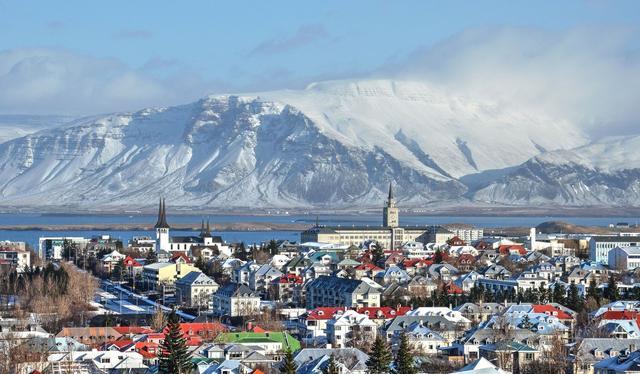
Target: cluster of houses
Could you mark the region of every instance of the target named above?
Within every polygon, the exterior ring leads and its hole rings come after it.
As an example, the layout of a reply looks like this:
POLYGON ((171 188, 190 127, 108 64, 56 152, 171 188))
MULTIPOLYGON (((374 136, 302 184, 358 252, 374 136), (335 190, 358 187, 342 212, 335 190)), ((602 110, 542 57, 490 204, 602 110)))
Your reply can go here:
MULTIPOLYGON (((154 252, 156 259, 134 258, 114 249, 100 257, 100 266, 108 273, 117 268, 139 288, 171 294, 170 303, 193 314, 195 320, 181 324, 196 373, 242 374, 278 372, 285 351, 293 351, 298 374, 324 374, 330 361, 338 363, 340 374, 367 373, 371 345, 378 337, 386 341, 392 353, 398 349, 401 337, 408 339, 419 372, 498 373, 531 373, 550 364, 562 372, 578 374, 633 373, 640 369, 640 285, 637 270, 640 260, 640 236, 619 233, 611 236, 530 233, 521 237, 490 236, 478 228, 433 226, 422 228, 401 227, 391 187, 381 229, 364 227, 330 228, 318 224, 302 233, 303 242, 274 241, 265 257, 243 247, 225 244, 220 237, 212 237, 209 224, 203 222, 200 236, 171 237, 163 200, 160 204, 155 240, 140 238, 129 245, 138 252, 154 252)), ((24 330, 18 330, 34 349, 46 349, 47 361, 24 366, 23 372, 44 371, 52 373, 89 372, 155 372, 159 346, 165 332, 131 322, 128 326, 65 327, 51 335, 35 324, 23 321, 24 330)))

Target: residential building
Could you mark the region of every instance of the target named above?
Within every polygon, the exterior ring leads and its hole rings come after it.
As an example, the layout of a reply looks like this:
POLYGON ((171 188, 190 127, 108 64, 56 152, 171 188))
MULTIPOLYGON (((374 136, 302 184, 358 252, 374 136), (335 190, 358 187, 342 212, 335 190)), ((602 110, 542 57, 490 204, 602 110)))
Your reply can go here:
POLYGON ((40 237, 38 241, 38 253, 41 258, 45 260, 49 260, 58 261, 62 259, 65 246, 75 246, 76 249, 82 250, 87 246, 91 239, 80 237, 40 237))
POLYGON ((219 286, 215 281, 202 272, 196 271, 192 271, 175 282, 177 302, 180 304, 190 307, 195 307, 209 309, 213 306, 213 300, 212 295, 218 290, 219 286))
POLYGON ((8 247, 0 246, 0 264, 5 264, 10 266, 15 267, 18 272, 22 272, 26 268, 31 266, 31 252, 23 249, 8 247))
POLYGON ((538 358, 540 354, 539 350, 518 342, 516 341, 510 341, 500 341, 495 343, 483 345, 479 347, 480 356, 492 362, 496 362, 497 366, 505 370, 519 373, 522 367, 538 358))
POLYGON ((231 282, 219 288, 213 295, 213 309, 215 313, 221 316, 227 316, 231 317, 255 315, 260 311, 260 298, 258 294, 245 285, 231 282))
POLYGON ((349 310, 337 315, 332 319, 327 322, 327 335, 329 343, 334 347, 339 348, 352 347, 356 347, 368 344, 376 339, 377 332, 377 326, 375 322, 371 321, 367 315, 358 313, 353 310, 349 310))
POLYGON ((161 262, 145 265, 142 272, 143 282, 151 288, 156 288, 163 284, 173 285, 175 281, 185 276, 191 272, 199 272, 200 270, 191 264, 180 261, 173 262, 169 262, 161 263, 161 262))
POLYGON ((344 348, 340 349, 332 348, 305 348, 296 353, 294 360, 298 368, 297 374, 321 374, 325 372, 330 357, 333 356, 340 368, 340 374, 367 374, 369 371, 366 364, 370 357, 367 354, 356 348, 344 348))
POLYGON ((377 288, 373 287, 366 282, 358 280, 340 278, 332 276, 321 276, 309 282, 306 286, 306 294, 307 308, 311 309, 326 306, 363 307, 379 307, 381 301, 380 292, 377 288))
POLYGON ((618 270, 622 271, 633 270, 640 267, 640 246, 630 246, 628 247, 617 247, 610 250, 608 254, 608 262, 609 268, 618 270))
POLYGON ((590 260, 604 264, 608 264, 608 253, 615 248, 620 248, 640 245, 640 237, 635 236, 593 236, 589 241, 589 254, 590 260))

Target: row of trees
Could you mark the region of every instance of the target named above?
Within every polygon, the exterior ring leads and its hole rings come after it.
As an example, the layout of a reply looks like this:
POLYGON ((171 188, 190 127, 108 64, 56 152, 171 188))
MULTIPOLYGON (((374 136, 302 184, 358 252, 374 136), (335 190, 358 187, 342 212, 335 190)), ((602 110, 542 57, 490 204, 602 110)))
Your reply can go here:
POLYGON ((87 272, 83 272, 72 265, 64 263, 56 266, 49 264, 44 267, 29 267, 21 274, 14 270, 0 275, 0 293, 7 295, 15 295, 17 299, 16 312, 18 316, 26 312, 52 316, 49 320, 44 321, 44 325, 55 331, 65 322, 83 323, 85 312, 91 309, 90 303, 93 299, 94 293, 98 285, 97 280, 87 272))

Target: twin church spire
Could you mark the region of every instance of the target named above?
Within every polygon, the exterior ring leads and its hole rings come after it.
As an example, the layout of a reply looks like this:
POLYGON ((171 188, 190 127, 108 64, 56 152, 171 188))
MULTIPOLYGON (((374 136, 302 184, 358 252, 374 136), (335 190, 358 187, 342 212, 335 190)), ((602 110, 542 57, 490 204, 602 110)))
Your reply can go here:
POLYGON ((166 205, 165 200, 164 198, 160 198, 158 217, 158 219, 156 225, 154 226, 156 229, 163 228, 169 229, 170 227, 167 222, 166 217, 166 205))
MULTIPOLYGON (((170 229, 169 225, 166 218, 166 203, 164 198, 160 198, 158 216, 157 222, 153 228, 160 229, 170 229)), ((208 219, 206 222, 206 228, 204 219, 202 220, 201 231, 200 236, 204 238, 205 237, 211 237, 211 232, 210 223, 208 219)))

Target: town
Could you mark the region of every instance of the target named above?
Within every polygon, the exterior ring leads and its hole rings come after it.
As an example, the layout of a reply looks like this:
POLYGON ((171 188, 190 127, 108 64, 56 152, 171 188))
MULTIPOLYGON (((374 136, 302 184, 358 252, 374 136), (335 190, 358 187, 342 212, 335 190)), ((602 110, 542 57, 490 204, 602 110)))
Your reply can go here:
POLYGON ((527 236, 491 236, 481 228, 458 225, 411 227, 402 226, 391 185, 379 227, 325 226, 318 222, 300 234, 300 243, 278 240, 258 244, 226 243, 212 232, 210 221, 202 221, 199 235, 173 237, 165 199, 160 199, 154 236, 135 237, 127 244, 105 235, 92 238, 70 237, 41 237, 36 253, 20 242, 2 242, 0 253, 0 340, 1 373, 152 373, 173 368, 163 372, 237 374, 260 373, 435 373, 636 373, 640 350, 640 292, 640 236, 622 222, 610 234, 538 233, 534 227, 527 236))

